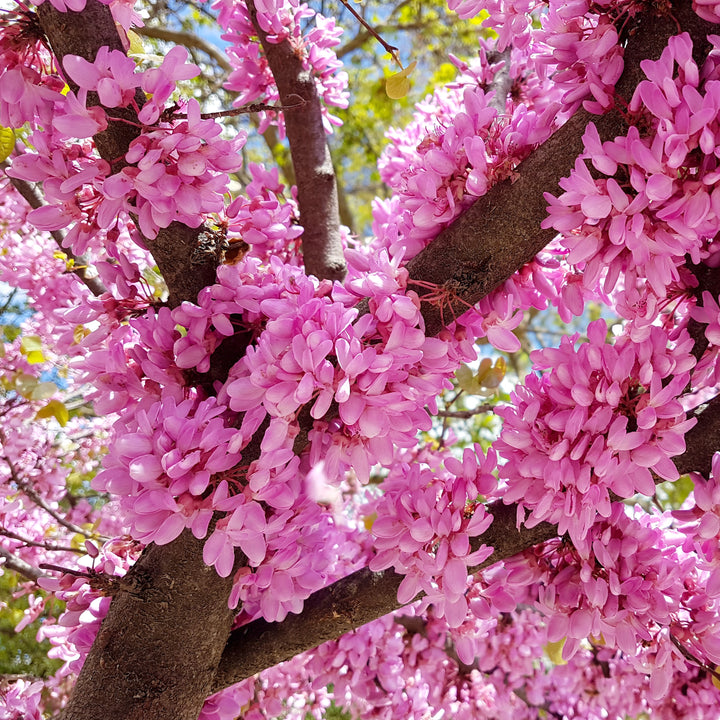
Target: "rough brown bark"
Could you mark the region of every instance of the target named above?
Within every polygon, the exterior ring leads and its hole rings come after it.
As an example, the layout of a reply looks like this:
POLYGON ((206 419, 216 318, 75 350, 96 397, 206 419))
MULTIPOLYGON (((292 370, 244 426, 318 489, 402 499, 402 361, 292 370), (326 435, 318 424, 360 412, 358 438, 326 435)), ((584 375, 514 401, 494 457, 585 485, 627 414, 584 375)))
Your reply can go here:
POLYGON ((674 461, 678 471, 682 474, 697 472, 706 477, 710 474, 713 456, 720 448, 720 394, 698 410, 700 411, 695 415, 699 421, 685 436, 687 450, 674 461))
POLYGON ((186 531, 169 546, 149 546, 127 577, 128 591, 119 593, 114 599, 86 661, 62 718, 68 720, 196 720, 206 697, 210 694, 214 675, 235 614, 228 609, 227 602, 233 578, 219 578, 214 568, 206 566, 202 559, 202 544, 186 531))

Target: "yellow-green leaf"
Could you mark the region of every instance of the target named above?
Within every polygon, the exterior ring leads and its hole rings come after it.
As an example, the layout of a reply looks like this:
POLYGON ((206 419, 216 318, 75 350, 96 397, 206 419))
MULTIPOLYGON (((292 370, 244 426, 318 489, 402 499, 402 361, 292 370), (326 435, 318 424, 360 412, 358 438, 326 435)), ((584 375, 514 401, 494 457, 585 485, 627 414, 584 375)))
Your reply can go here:
POLYGON ((456 370, 455 374, 459 387, 466 392, 473 394, 477 386, 474 374, 471 368, 467 365, 463 364, 456 370))
POLYGON ((139 55, 144 54, 145 50, 142 40, 139 35, 131 30, 127 30, 127 35, 130 45, 129 44, 128 54, 132 55, 137 53, 139 55))
MULTIPOLYGON (((712 675, 712 682, 715 687, 720 690, 720 681, 716 675, 712 675)), ((716 673, 720 673, 720 665, 716 665, 718 666, 715 666, 715 671, 716 673)))
POLYGON ((40 337, 36 335, 27 335, 22 338, 21 343, 21 353, 25 355, 33 351, 42 351, 42 341, 40 337))
POLYGON ((38 364, 43 363, 46 359, 42 351, 38 350, 39 351, 32 351, 26 354, 26 358, 29 364, 38 364))
POLYGON ((491 358, 483 358, 480 363, 478 369, 476 376, 477 382, 482 385, 487 377, 488 377, 492 370, 493 364, 491 358))
POLYGON ((15 144, 15 132, 11 129, 0 126, 0 162, 6 160, 13 151, 15 144))
POLYGON ((42 349, 42 342, 40 337, 36 335, 32 335, 28 336, 24 336, 21 340, 20 350, 30 364, 38 364, 44 362, 46 359, 42 349))
POLYGON ((566 637, 560 640, 547 643, 544 647, 546 655, 554 665, 564 665, 568 662, 562 658, 562 651, 566 641, 566 637))
POLYGON ((29 394, 29 399, 34 400, 43 400, 53 396, 58 391, 58 387, 52 382, 46 381, 48 382, 38 382, 29 394))
POLYGON ((392 99, 400 99, 404 97, 408 94, 410 87, 409 75, 415 68, 418 62, 414 61, 405 68, 399 72, 394 74, 387 78, 385 87, 387 95, 392 99))
POLYGON ((37 377, 23 373, 19 373, 13 378, 16 391, 24 397, 28 398, 38 383, 37 377))
POLYGON ((69 419, 69 413, 67 408, 64 403, 56 399, 50 400, 50 401, 36 413, 36 419, 48 418, 53 417, 57 420, 60 425, 64 427, 67 423, 69 419))

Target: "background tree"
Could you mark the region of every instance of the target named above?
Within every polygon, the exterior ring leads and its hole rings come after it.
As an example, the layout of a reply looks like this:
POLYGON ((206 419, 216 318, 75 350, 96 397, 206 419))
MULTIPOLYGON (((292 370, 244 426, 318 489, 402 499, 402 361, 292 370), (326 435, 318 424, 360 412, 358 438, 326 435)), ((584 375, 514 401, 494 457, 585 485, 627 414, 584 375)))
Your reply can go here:
MULTIPOLYGON (((163 5, 150 13, 178 24, 145 34, 162 42, 181 41, 229 74, 224 85, 297 187, 284 188, 276 171, 242 159, 245 131, 229 137, 190 93, 224 104, 218 76, 175 96, 199 71, 180 46, 158 56, 133 51, 131 28, 142 20, 129 3, 57 2, 8 12, 0 33, 0 117, 6 164, 0 278, 23 291, 32 313, 2 346, 2 570, 21 579, 10 604, 24 596, 22 627, 39 619, 61 669, 25 662, 23 652, 8 665, 0 695, 10 718, 62 712, 62 718, 215 718, 323 715, 542 717, 713 717, 717 703, 720 494, 716 483, 717 281, 719 87, 714 4, 552 4, 539 8, 469 1, 450 5, 482 35, 470 61, 451 59, 460 74, 420 103, 405 130, 391 130, 377 170, 388 190, 373 205, 371 238, 363 242, 344 227, 327 135, 348 103, 345 74, 335 52, 374 38, 405 63, 385 34, 414 21, 431 38, 439 28, 434 6, 405 4, 359 20, 344 47, 334 20, 301 5, 217 3, 213 8, 228 44, 226 61, 187 27, 207 10, 163 5), (498 394, 507 358, 520 375, 523 338, 541 312, 584 331, 529 355, 535 374, 498 394), (276 144, 286 137, 293 170, 276 144), (478 363, 476 340, 493 349, 478 363)), ((390 95, 401 95, 410 66, 386 82, 390 95)), ((343 173, 363 175, 338 141, 343 173)))

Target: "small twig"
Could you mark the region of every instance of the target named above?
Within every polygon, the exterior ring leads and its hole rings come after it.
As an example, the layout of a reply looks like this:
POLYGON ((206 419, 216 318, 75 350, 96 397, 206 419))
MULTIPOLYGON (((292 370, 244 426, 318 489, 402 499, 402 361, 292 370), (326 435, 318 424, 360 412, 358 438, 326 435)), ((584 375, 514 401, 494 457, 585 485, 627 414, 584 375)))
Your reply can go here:
POLYGON ((488 404, 483 404, 474 410, 456 411, 444 410, 438 411, 436 415, 439 417, 461 419, 469 419, 479 414, 490 412, 494 412, 495 406, 488 404))
MULTIPOLYGON (((2 456, 9 467, 12 479, 20 490, 32 501, 42 509, 52 516, 56 521, 69 530, 74 533, 80 534, 88 538, 93 538, 94 534, 69 521, 48 505, 48 503, 26 482, 20 479, 13 463, 7 456, 2 456)), ((6 441, 0 432, 0 440, 6 441)))
POLYGON ((0 309, 0 316, 4 315, 7 310, 11 306, 12 302, 18 291, 18 288, 13 288, 8 296, 6 301, 0 309))
POLYGON ((42 569, 55 571, 74 576, 75 577, 80 577, 89 578, 93 576, 93 573, 86 571, 81 571, 49 563, 42 563, 38 566, 42 569))
POLYGON ((372 26, 370 26, 367 22, 351 5, 347 0, 340 0, 345 7, 366 29, 383 47, 391 56, 396 63, 403 69, 403 66, 398 55, 398 48, 387 43, 372 26))
POLYGON ((0 567, 7 568, 36 583, 38 579, 46 576, 43 572, 1 547, 0 548, 0 560, 4 561, 0 563, 0 567))
POLYGON ((82 553, 79 549, 68 546, 60 545, 52 541, 38 542, 22 536, 4 528, 0 528, 0 535, 22 543, 27 546, 43 548, 43 549, 54 552, 63 552, 82 553))
MULTIPOLYGON (((294 95, 299 101, 290 105, 285 104, 281 105, 271 105, 263 103, 254 103, 238 108, 208 113, 202 113, 200 117, 203 119, 211 119, 223 117, 232 117, 244 114, 248 114, 257 113, 263 111, 279 111, 291 109, 297 109, 306 105, 306 100, 298 95, 294 95)), ((180 118, 186 117, 186 114, 178 114, 174 116, 180 118)))
POLYGON ((669 637, 671 641, 680 652, 684 658, 688 660, 695 665, 708 673, 716 680, 720 681, 720 672, 711 667, 697 657, 689 650, 670 632, 669 637))
POLYGON ((164 28, 155 27, 147 26, 133 28, 134 32, 139 35, 167 42, 172 42, 190 48, 194 48, 200 50, 214 60, 225 72, 230 73, 233 69, 225 54, 217 48, 204 40, 193 33, 177 30, 171 30, 164 28))
POLYGON ((143 580, 130 571, 124 576, 115 576, 90 568, 86 571, 82 571, 46 563, 41 563, 40 568, 59 572, 79 578, 84 578, 91 588, 98 590, 101 594, 113 596, 121 592, 125 592, 136 597, 140 597, 143 589, 143 580))

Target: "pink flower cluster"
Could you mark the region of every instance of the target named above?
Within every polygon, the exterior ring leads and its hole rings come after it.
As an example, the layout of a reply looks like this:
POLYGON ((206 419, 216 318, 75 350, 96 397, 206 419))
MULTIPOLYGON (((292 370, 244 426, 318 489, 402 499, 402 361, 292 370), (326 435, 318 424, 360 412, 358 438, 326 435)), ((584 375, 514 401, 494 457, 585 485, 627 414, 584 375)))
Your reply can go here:
POLYGON ((92 480, 94 488, 118 496, 134 538, 146 544, 153 542, 160 545, 172 542, 187 526, 197 538, 205 537, 218 497, 205 491, 214 488, 211 478, 232 468, 239 462, 238 431, 226 425, 223 415, 227 410, 212 397, 206 400, 182 399, 182 390, 174 393, 166 389, 159 400, 149 397, 139 403, 129 418, 119 419, 115 426, 116 440, 104 462, 105 469, 92 480))
POLYGON ((234 546, 248 552, 248 565, 236 571, 229 606, 242 606, 239 624, 260 616, 271 622, 282 621, 289 612, 300 613, 305 600, 314 592, 366 565, 368 558, 367 548, 358 539, 356 529, 320 506, 313 498, 307 497, 305 483, 298 483, 291 489, 295 498, 292 508, 263 512, 259 494, 252 494, 253 499, 241 504, 233 503, 236 509, 218 524, 206 544, 205 561, 211 565, 216 552, 215 566, 221 573, 223 557, 234 546))
POLYGON ((129 213, 137 213, 140 229, 147 238, 155 237, 159 229, 167 227, 175 220, 193 228, 199 226, 207 214, 221 212, 224 207, 223 195, 227 190, 229 180, 227 173, 236 171, 243 165, 239 151, 246 137, 239 135, 233 142, 220 138, 221 128, 213 119, 202 120, 197 101, 190 99, 186 106, 187 120, 144 133, 132 142, 125 158, 132 165, 107 178, 103 184, 103 193, 108 198, 109 212, 115 214, 121 208, 129 213))
POLYGON ((422 590, 440 617, 445 617, 449 627, 457 627, 465 620, 468 610, 466 596, 469 568, 482 562, 492 553, 492 549, 484 545, 473 551, 470 539, 482 534, 493 521, 478 498, 494 493, 497 483, 494 473, 496 462, 494 451, 490 450, 486 456, 477 443, 473 450, 465 448, 462 462, 452 456, 444 459, 445 472, 422 467, 416 463, 401 466, 382 481, 382 497, 369 505, 377 516, 372 525, 377 553, 370 563, 370 569, 376 571, 391 567, 405 576, 398 590, 398 601, 406 605, 422 590))
POLYGON ((207 368, 209 354, 220 341, 240 328, 254 331, 256 341, 232 370, 219 398, 234 411, 245 413, 241 428, 246 442, 268 413, 273 420, 273 437, 262 460, 275 469, 292 457, 292 424, 301 406, 310 404, 312 418, 321 419, 336 402, 340 425, 334 422, 316 425, 311 453, 313 464, 324 458, 329 477, 336 477, 351 465, 364 481, 369 476, 370 459, 390 461, 394 444, 403 447, 414 444, 416 429, 430 426, 426 406, 432 406, 436 384, 445 383, 462 359, 475 357, 470 343, 461 338, 452 343, 436 338, 426 338, 419 326, 421 322, 417 299, 405 294, 406 275, 383 252, 374 257, 355 253, 350 260, 356 266, 345 289, 307 279, 300 269, 273 258, 267 267, 252 257, 218 270, 218 283, 200 293, 197 307, 186 303, 172 315, 188 332, 176 342, 177 363, 184 367, 207 368), (368 296, 370 312, 356 322, 357 310, 349 306, 368 296), (283 460, 271 460, 273 448, 283 460))
POLYGON ((568 262, 582 270, 584 287, 592 288, 601 285, 607 293, 615 288, 621 275, 625 281, 618 294, 619 308, 629 320, 639 314, 644 325, 652 323, 671 287, 687 283, 679 270, 688 254, 697 263, 720 228, 717 193, 718 161, 713 151, 720 135, 720 84, 714 80, 702 81, 714 72, 714 60, 710 60, 701 74, 692 58, 692 44, 687 33, 671 38, 659 61, 643 61, 642 68, 649 79, 639 84, 629 108, 654 126, 655 134, 643 138, 638 128, 632 125, 626 136, 602 143, 594 126, 590 125, 584 137, 586 156, 599 173, 610 177, 592 178, 584 158, 579 158, 570 177, 559 183, 565 192, 558 198, 548 195, 549 217, 543 224, 562 233, 568 262), (643 294, 652 297, 643 303, 635 290, 638 280, 650 285, 643 294), (654 310, 644 315, 646 306, 654 310))
MULTIPOLYGON (((162 125, 156 129, 147 130, 131 143, 124 159, 131 165, 104 180, 101 191, 106 198, 99 213, 112 220, 120 209, 137 214, 141 230, 148 237, 154 237, 160 229, 177 220, 193 227, 200 225, 206 213, 221 211, 224 205, 222 197, 227 188, 227 173, 241 168, 242 160, 238 152, 245 138, 242 134, 233 142, 219 138, 222 129, 213 119, 202 120, 197 100, 189 100, 185 108, 187 120, 162 125)), ((97 91, 103 104, 109 108, 134 105, 135 88, 140 87, 150 98, 139 111, 138 120, 146 126, 156 124, 178 81, 194 77, 199 71, 198 67, 187 62, 188 52, 177 45, 166 54, 161 66, 136 74, 134 62, 118 51, 100 52, 92 64, 76 56, 67 56, 64 67, 82 89, 97 91)), ((108 227, 101 219, 101 226, 108 227)))
POLYGON ((691 475, 694 485, 692 496, 695 503, 695 507, 676 510, 671 515, 682 524, 680 528, 687 538, 682 548, 685 552, 696 553, 700 563, 709 573, 705 590, 709 597, 717 599, 720 595, 720 548, 716 540, 720 535, 720 452, 713 456, 711 477, 707 480, 698 474, 691 475))
MULTIPOLYGON (((706 672, 689 664, 675 663, 666 694, 657 698, 650 693, 652 680, 646 667, 634 665, 620 650, 602 644, 602 638, 584 641, 572 657, 560 664, 549 643, 547 618, 532 606, 541 586, 529 583, 522 595, 525 608, 494 613, 491 618, 479 620, 471 613, 461 627, 452 629, 431 610, 419 612, 414 605, 375 621, 218 694, 207 707, 211 720, 233 720, 240 706, 247 720, 261 720, 267 712, 274 715, 283 712, 289 720, 326 717, 329 702, 353 715, 391 720, 400 713, 409 718, 424 718, 441 713, 463 720, 536 720, 538 706, 562 717, 580 717, 597 720, 609 717, 638 717, 644 713, 662 720, 676 720, 680 712, 696 718, 713 718, 718 696, 706 672)), ((467 592, 471 604, 478 598, 475 586, 467 592)))
MULTIPOLYGON (((311 72, 315 80, 319 97, 323 103, 322 113, 326 131, 331 134, 333 126, 341 125, 340 120, 328 112, 327 106, 343 108, 348 107, 347 74, 332 49, 340 43, 342 29, 336 25, 334 18, 327 18, 311 9, 306 3, 281 2, 257 3, 257 19, 260 26, 268 35, 268 42, 276 44, 288 40, 297 56, 302 58, 304 69, 311 72), (308 27, 310 18, 315 20, 314 27, 308 27), (304 33, 302 28, 307 26, 308 30, 304 33)), ((213 6, 218 12, 218 22, 226 31, 222 38, 230 43, 227 54, 234 69, 225 85, 225 89, 238 93, 234 105, 241 106, 259 99, 268 104, 279 101, 279 93, 245 4, 218 0, 213 6)), ((278 125, 280 132, 284 135, 284 125, 281 113, 261 111, 261 132, 271 122, 278 125)))
POLYGON ((704 591, 708 573, 697 565, 696 557, 681 551, 682 540, 668 531, 670 516, 652 516, 637 508, 633 514, 623 503, 614 503, 609 517, 595 524, 583 540, 572 546, 557 540, 540 552, 528 554, 529 562, 525 567, 520 559, 508 563, 512 568, 505 578, 506 586, 511 589, 516 582, 520 593, 530 579, 538 585, 537 607, 548 617, 548 641, 564 641, 562 656, 569 661, 588 638, 600 639, 605 646, 622 650, 628 663, 649 676, 649 695, 655 701, 664 698, 677 673, 687 670, 686 660, 673 642, 672 637, 697 656, 715 665, 720 647, 720 626, 715 622, 719 599, 704 591))
POLYGON ((286 199, 283 194, 284 187, 279 181, 279 172, 277 168, 268 170, 263 166, 250 162, 247 169, 252 179, 245 188, 245 192, 230 203, 225 212, 229 241, 241 240, 250 246, 249 253, 267 262, 272 255, 292 264, 299 262, 299 254, 293 242, 302 234, 303 229, 297 222, 298 213, 296 205, 292 199, 286 199))
POLYGON ((402 252, 406 261, 414 256, 478 196, 484 195, 493 184, 512 176, 513 169, 535 144, 543 141, 551 132, 552 120, 558 108, 547 109, 542 117, 520 105, 507 121, 490 102, 492 97, 477 86, 477 79, 468 77, 452 89, 441 89, 425 102, 418 104, 414 122, 402 132, 390 129, 386 135, 391 142, 380 157, 379 168, 382 179, 398 193, 400 206, 397 234, 388 248, 393 255, 402 252))
POLYGON ((561 93, 563 103, 571 113, 583 101, 588 110, 600 112, 612 105, 614 85, 623 71, 622 51, 616 28, 621 18, 636 11, 636 2, 592 3, 585 0, 570 2, 550 1, 546 10, 542 4, 528 0, 450 0, 447 6, 462 18, 471 18, 483 11, 489 13, 482 25, 492 28, 497 34, 497 49, 501 51, 511 46, 519 50, 531 49, 538 74, 552 76, 553 83, 561 93), (533 28, 533 22, 542 24, 539 30, 533 28), (592 95, 592 102, 585 99, 592 95))
POLYGON ((508 482, 503 500, 518 503, 518 522, 534 525, 544 520, 557 524, 559 533, 569 533, 574 542, 581 542, 598 517, 610 517, 610 492, 627 499, 637 492, 654 495, 653 473, 671 481, 679 476, 670 458, 685 451, 684 435, 695 421, 687 418, 677 398, 687 384, 695 361, 690 352, 692 342, 686 333, 670 346, 667 332, 653 326, 646 341, 638 344, 625 335, 612 344, 607 342, 607 325, 599 319, 588 326, 588 342, 575 346, 578 336, 563 338, 559 348, 534 351, 531 356, 535 367, 542 375, 531 374, 511 395, 513 404, 497 409, 505 423, 496 450, 507 462, 500 467, 500 476, 508 482), (531 511, 526 521, 525 510, 531 511))
POLYGON ((605 8, 608 12, 597 15, 601 3, 592 3, 587 0, 576 0, 572 2, 551 2, 549 13, 541 15, 542 28, 536 35, 537 43, 547 48, 547 53, 539 58, 540 68, 544 65, 551 69, 553 82, 563 93, 562 101, 566 107, 574 109, 583 101, 585 108, 591 112, 602 113, 614 104, 614 86, 622 74, 624 64, 616 26, 618 16, 624 15, 635 2, 615 3, 605 8), (589 94, 593 99, 586 100, 589 94))
POLYGON ((18 678, 11 682, 4 680, 0 681, 0 717, 9 720, 42 720, 43 716, 41 709, 41 694, 44 688, 44 683, 40 681, 32 682, 23 678, 18 678))
POLYGON ((42 85, 33 98, 44 99, 42 104, 31 106, 21 119, 25 122, 41 121, 45 129, 32 135, 36 153, 27 152, 14 163, 11 172, 14 176, 32 182, 42 182, 47 204, 31 213, 29 218, 39 229, 56 230, 74 225, 64 241, 77 254, 84 253, 93 238, 116 226, 120 212, 137 216, 141 231, 150 239, 176 219, 192 227, 200 226, 207 214, 222 211, 229 180, 227 173, 239 169, 243 163, 239 151, 246 137, 241 133, 232 141, 221 138, 221 126, 212 119, 203 120, 197 102, 191 99, 185 107, 186 119, 163 118, 161 114, 178 81, 194 77, 199 71, 195 65, 186 62, 188 55, 184 48, 174 47, 165 56, 159 67, 137 73, 136 64, 121 52, 101 48, 92 64, 77 56, 67 56, 64 62, 67 73, 80 87, 79 95, 54 93, 46 99, 42 85), (97 92, 106 108, 134 107, 144 128, 130 146, 124 159, 127 164, 118 174, 112 174, 108 163, 98 158, 89 143, 69 143, 68 137, 89 137, 107 128, 106 112, 100 107, 85 108, 85 102, 88 91, 97 92), (135 95, 141 89, 148 98, 141 109, 137 106, 135 95), (52 116, 53 134, 47 131, 44 115, 52 116))

